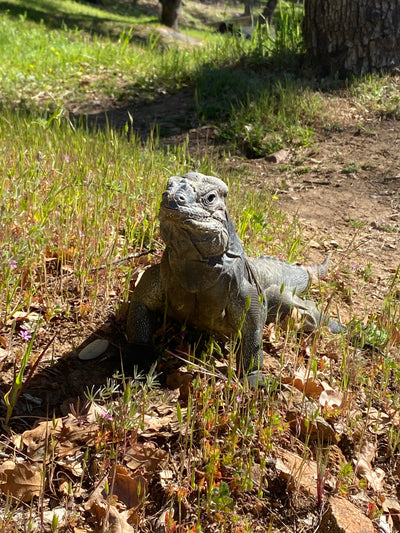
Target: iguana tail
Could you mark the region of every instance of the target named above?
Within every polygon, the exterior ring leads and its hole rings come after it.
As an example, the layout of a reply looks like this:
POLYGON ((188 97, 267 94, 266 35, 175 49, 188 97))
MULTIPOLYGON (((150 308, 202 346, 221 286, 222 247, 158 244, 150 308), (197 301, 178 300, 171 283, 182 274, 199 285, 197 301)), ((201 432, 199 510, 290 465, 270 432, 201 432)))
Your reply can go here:
POLYGON ((330 256, 327 257, 323 263, 319 265, 305 266, 293 265, 270 256, 262 256, 256 259, 249 259, 249 262, 255 272, 254 276, 258 281, 258 285, 264 289, 273 285, 291 290, 297 294, 301 294, 307 290, 313 281, 317 280, 323 277, 327 272, 330 260, 330 256))
POLYGON ((327 273, 330 265, 331 255, 332 254, 328 254, 328 255, 324 261, 324 262, 318 265, 305 266, 304 268, 308 271, 310 278, 310 282, 316 281, 323 278, 327 273))

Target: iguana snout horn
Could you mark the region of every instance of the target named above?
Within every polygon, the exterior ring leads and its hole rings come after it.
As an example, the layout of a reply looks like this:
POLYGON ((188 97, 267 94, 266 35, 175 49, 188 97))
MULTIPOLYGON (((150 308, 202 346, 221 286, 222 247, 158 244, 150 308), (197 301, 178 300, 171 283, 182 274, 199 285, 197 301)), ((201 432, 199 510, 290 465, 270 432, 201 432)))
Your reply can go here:
POLYGON ((173 209, 178 209, 187 205, 191 205, 195 202, 196 198, 196 193, 193 188, 188 181, 181 178, 177 178, 173 177, 168 180, 168 184, 166 189, 162 196, 162 201, 161 205, 168 208, 173 209))

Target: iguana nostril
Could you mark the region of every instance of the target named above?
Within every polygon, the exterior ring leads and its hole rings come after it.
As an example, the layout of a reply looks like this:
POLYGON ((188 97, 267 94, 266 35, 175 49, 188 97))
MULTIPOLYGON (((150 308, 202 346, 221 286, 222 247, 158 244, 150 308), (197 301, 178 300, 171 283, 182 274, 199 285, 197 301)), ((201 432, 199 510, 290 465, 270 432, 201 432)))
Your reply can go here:
POLYGON ((182 193, 177 193, 174 197, 175 200, 177 204, 182 205, 184 205, 187 201, 186 195, 182 193))

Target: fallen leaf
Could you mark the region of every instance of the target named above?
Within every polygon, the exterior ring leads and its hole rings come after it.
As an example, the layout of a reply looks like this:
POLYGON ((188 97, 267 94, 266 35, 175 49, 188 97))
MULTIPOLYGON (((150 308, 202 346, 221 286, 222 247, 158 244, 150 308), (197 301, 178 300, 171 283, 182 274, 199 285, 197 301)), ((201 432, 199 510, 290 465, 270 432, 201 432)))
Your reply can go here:
POLYGON ((14 320, 21 321, 36 322, 42 319, 42 314, 32 311, 33 312, 15 311, 12 316, 11 318, 14 320))
POLYGON ((167 452, 159 448, 158 449, 154 443, 149 442, 142 445, 136 445, 135 448, 131 448, 126 451, 125 456, 126 466, 133 471, 140 470, 142 475, 151 474, 158 470, 167 462, 168 456, 167 452))
POLYGON ((315 380, 308 369, 304 367, 302 367, 295 372, 294 376, 282 377, 282 383, 291 385, 301 392, 304 392, 307 397, 316 398, 320 396, 324 388, 318 383, 315 380))
POLYGON ((383 511, 388 513, 400 515, 400 505, 399 501, 395 498, 382 496, 380 500, 383 511))
POLYGON ((336 390, 331 387, 327 383, 323 382, 322 384, 323 390, 320 395, 319 400, 320 405, 326 409, 340 409, 343 405, 343 395, 340 391, 336 390))
POLYGON ((138 430, 140 436, 150 438, 156 436, 170 436, 174 433, 170 429, 172 424, 176 419, 176 413, 172 412, 164 416, 160 416, 144 414, 143 419, 143 424, 144 428, 138 430))
POLYGON ((5 349, 7 349, 8 345, 7 347, 7 342, 5 338, 1 335, 0 336, 0 345, 5 349))
POLYGON ((279 475, 288 482, 289 485, 298 487, 303 491, 311 495, 316 496, 317 490, 317 463, 311 460, 307 460, 293 453, 283 450, 279 450, 278 456, 276 460, 276 469, 279 475))
POLYGON ((392 413, 389 413, 373 407, 368 408, 368 426, 372 433, 377 436, 385 434, 388 432, 390 427, 393 423, 393 417, 392 413))
POLYGON ((96 488, 89 498, 85 505, 85 510, 91 513, 97 522, 98 530, 107 532, 108 533, 134 533, 135 530, 129 524, 125 516, 119 512, 117 508, 106 501, 105 496, 104 479, 103 483, 96 488))
POLYGON ((109 482, 110 486, 113 486, 113 494, 117 496, 119 500, 125 504, 127 508, 135 508, 143 504, 147 490, 148 484, 145 478, 140 475, 131 475, 129 471, 125 467, 118 465, 116 467, 114 480, 110 479, 109 482))
POLYGON ((99 530, 103 531, 107 531, 107 533, 134 533, 135 530, 128 523, 124 517, 115 507, 110 505, 103 499, 95 499, 90 501, 90 506, 86 507, 96 519, 99 530))
POLYGON ((156 522, 156 531, 160 533, 165 532, 166 533, 170 531, 174 531, 174 526, 176 525, 176 521, 174 519, 174 509, 169 507, 163 511, 158 518, 156 522))
POLYGON ((21 449, 25 447, 24 451, 33 461, 41 461, 44 457, 49 437, 54 431, 57 424, 53 424, 53 421, 43 421, 31 430, 28 430, 22 433, 19 437, 18 435, 19 443, 15 442, 16 445, 21 449))
POLYGON ((379 468, 373 469, 371 462, 375 459, 377 448, 376 443, 371 441, 365 440, 362 445, 360 450, 359 457, 356 463, 355 471, 356 475, 363 477, 367 480, 369 485, 374 491, 379 492, 383 490, 383 482, 385 474, 383 470, 379 468))
POLYGON ((36 465, 26 461, 23 463, 16 463, 10 460, 8 460, 0 465, 0 486, 3 493, 9 494, 16 499, 25 502, 30 502, 34 496, 38 496, 42 490, 42 482, 41 469, 36 465))

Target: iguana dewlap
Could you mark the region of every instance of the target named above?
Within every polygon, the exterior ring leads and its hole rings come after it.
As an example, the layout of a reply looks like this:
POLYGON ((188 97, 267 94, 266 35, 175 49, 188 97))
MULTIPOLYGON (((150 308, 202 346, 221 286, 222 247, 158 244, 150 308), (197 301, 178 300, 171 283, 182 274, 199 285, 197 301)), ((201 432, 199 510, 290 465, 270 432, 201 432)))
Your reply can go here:
MULTIPOLYGON (((132 349, 150 359, 155 357, 152 342, 157 316, 166 313, 169 317, 224 338, 240 338, 240 344, 237 354, 237 371, 240 376, 252 374, 252 381, 262 367, 262 335, 264 323, 280 319, 296 309, 301 316, 304 331, 312 331, 323 323, 328 325, 335 334, 341 330, 339 324, 325 317, 310 300, 304 300, 298 296, 308 288, 313 277, 321 277, 326 271, 328 261, 319 266, 308 267, 294 266, 271 257, 249 258, 245 252, 226 207, 227 185, 218 178, 192 172, 180 177, 171 177, 163 194, 159 214, 161 235, 166 244, 161 263, 146 270, 133 293, 130 305, 127 326, 128 341, 133 344, 132 349)), ((149 364, 153 361, 142 361, 149 364)))

